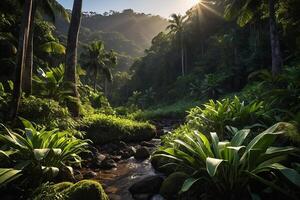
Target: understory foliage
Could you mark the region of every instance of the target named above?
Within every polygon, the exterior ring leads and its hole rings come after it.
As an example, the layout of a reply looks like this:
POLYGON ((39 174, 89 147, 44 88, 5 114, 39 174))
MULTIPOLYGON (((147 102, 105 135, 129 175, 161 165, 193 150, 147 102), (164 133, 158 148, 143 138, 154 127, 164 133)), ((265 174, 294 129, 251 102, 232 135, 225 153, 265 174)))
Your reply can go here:
POLYGON ((300 175, 296 170, 286 167, 282 163, 287 164, 288 156, 300 150, 289 146, 283 147, 275 146, 274 142, 278 136, 285 133, 285 123, 278 123, 251 139, 249 129, 245 129, 235 132, 231 140, 220 140, 216 132, 211 132, 209 138, 197 131, 185 133, 182 139, 177 139, 169 143, 171 146, 160 151, 153 156, 166 158, 172 160, 166 165, 173 165, 191 175, 184 183, 180 192, 186 192, 193 187, 193 191, 198 191, 202 198, 207 199, 240 199, 242 197, 249 199, 256 197, 266 197, 269 195, 266 188, 272 189, 271 196, 278 193, 291 199, 297 199, 296 188, 300 186, 300 175), (259 185, 263 187, 256 187, 259 185))
POLYGON ((87 152, 88 140, 82 140, 76 138, 68 132, 63 132, 56 129, 48 131, 44 128, 38 128, 28 121, 24 119, 21 119, 25 129, 17 132, 8 129, 2 125, 4 130, 1 132, 0 136, 1 152, 0 150, 1 158, 6 158, 8 162, 6 167, 13 167, 20 170, 25 180, 30 181, 27 183, 37 184, 42 181, 49 180, 57 176, 59 172, 66 171, 73 175, 73 170, 71 165, 75 165, 79 166, 81 162, 80 153, 87 152))
POLYGON ((240 129, 250 125, 256 124, 261 126, 264 125, 264 121, 268 118, 267 113, 268 110, 265 103, 261 101, 254 101, 250 103, 246 103, 245 101, 241 101, 236 95, 233 100, 228 98, 218 101, 211 100, 207 103, 203 104, 202 106, 191 109, 187 117, 187 122, 189 126, 193 129, 195 129, 207 134, 210 132, 217 132, 221 138, 230 137, 228 130, 226 133, 226 126, 230 126, 235 127, 240 129))

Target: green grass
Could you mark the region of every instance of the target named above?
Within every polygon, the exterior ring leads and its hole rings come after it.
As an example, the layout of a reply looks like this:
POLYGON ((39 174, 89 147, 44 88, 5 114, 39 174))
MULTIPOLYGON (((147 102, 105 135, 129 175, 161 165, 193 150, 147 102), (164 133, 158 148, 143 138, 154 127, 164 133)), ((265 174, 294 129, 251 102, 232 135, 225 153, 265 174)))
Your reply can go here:
POLYGON ((144 120, 163 119, 182 119, 186 117, 188 113, 186 112, 190 109, 196 106, 200 105, 201 101, 189 100, 182 100, 170 105, 161 105, 148 109, 144 111, 136 112, 138 113, 133 114, 133 118, 139 120, 144 120))
POLYGON ((111 115, 95 114, 85 118, 83 121, 84 126, 82 128, 87 134, 86 136, 90 139, 96 144, 103 144, 115 141, 135 142, 138 141, 149 140, 156 136, 156 130, 154 126, 147 122, 140 122, 128 119, 118 117, 111 115))

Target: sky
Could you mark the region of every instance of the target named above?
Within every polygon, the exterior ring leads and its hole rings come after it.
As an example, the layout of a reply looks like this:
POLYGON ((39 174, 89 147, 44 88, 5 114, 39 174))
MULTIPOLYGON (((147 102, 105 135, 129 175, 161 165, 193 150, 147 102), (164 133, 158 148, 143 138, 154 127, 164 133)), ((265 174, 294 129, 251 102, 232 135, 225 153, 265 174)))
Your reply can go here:
MULTIPOLYGON (((197 0, 83 0, 83 11, 93 11, 99 13, 109 12, 110 10, 121 11, 125 9, 131 8, 136 12, 142 12, 147 14, 158 15, 167 18, 173 13, 179 13, 183 14, 190 8, 196 4, 197 0)), ((73 4, 73 0, 57 0, 66 8, 71 9, 73 4)))

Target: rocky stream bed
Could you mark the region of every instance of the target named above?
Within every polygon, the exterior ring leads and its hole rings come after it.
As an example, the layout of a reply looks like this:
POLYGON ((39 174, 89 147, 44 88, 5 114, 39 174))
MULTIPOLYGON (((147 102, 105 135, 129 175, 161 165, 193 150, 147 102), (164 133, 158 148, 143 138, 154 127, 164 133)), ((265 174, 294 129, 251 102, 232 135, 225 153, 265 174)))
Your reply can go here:
POLYGON ((163 180, 163 174, 155 171, 151 164, 150 159, 151 155, 161 144, 160 136, 175 128, 179 123, 179 121, 168 120, 161 122, 154 122, 157 128, 158 133, 158 137, 153 139, 150 141, 145 141, 138 143, 128 143, 120 142, 108 144, 101 146, 94 147, 92 151, 93 153, 91 157, 83 164, 83 167, 75 172, 75 180, 89 179, 100 181, 111 200, 131 200, 135 199, 140 200, 159 200, 164 198, 154 192, 159 191, 159 187, 163 180))

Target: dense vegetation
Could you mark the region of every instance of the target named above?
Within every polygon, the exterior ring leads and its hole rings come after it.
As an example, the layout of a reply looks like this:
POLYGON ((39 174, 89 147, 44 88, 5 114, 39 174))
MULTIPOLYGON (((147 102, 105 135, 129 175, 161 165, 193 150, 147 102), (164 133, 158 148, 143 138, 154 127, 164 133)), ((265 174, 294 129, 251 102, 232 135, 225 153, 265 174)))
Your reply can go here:
POLYGON ((84 170, 97 170, 116 167, 118 161, 134 157, 138 161, 151 155, 146 147, 155 148, 148 141, 156 137, 161 139, 162 143, 153 154, 151 160, 153 167, 164 174, 166 178, 158 177, 158 184, 148 185, 155 189, 146 199, 160 193, 165 199, 298 199, 300 184, 300 159, 299 155, 300 139, 300 20, 299 12, 300 4, 299 0, 240 0, 214 0, 202 1, 187 11, 186 15, 172 14, 169 21, 160 17, 137 13, 130 9, 118 12, 99 14, 93 12, 82 13, 83 0, 75 0, 72 11, 67 10, 54 0, 25 0, 1 0, 0 7, 0 196, 4 198, 47 200, 65 199, 74 200, 86 198, 94 200, 105 200, 109 198, 99 182, 88 180, 91 176, 80 176, 84 170), (159 130, 163 127, 171 128, 167 121, 177 120, 185 122, 173 130, 159 130), (140 149, 135 149, 131 144, 137 144, 140 149), (107 153, 104 157, 99 151, 107 153))

